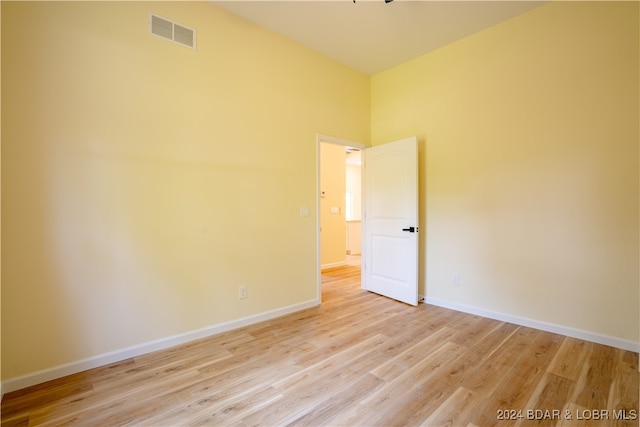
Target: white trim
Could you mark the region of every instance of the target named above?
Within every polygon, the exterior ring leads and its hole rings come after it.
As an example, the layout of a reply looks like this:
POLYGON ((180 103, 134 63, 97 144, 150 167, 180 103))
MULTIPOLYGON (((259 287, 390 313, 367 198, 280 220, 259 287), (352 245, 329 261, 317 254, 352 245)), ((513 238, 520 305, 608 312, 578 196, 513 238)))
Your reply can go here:
POLYGON ((596 333, 570 327, 503 313, 492 311, 431 297, 426 297, 426 303, 450 309, 519 325, 558 334, 618 348, 638 353, 640 353, 640 342, 636 342, 624 339, 596 333))
POLYGON ((152 352, 172 347, 242 327, 268 320, 316 306, 321 302, 317 299, 304 302, 231 321, 209 326, 204 328, 164 338, 96 356, 50 368, 2 381, 0 388, 3 393, 7 393, 62 377, 135 357, 152 352))
POLYGON ((328 268, 332 268, 339 267, 347 265, 347 261, 346 260, 344 261, 340 261, 338 262, 325 264, 321 265, 321 270, 327 269, 328 268))
POLYGON ((366 147, 365 144, 345 139, 322 134, 316 134, 317 143, 324 142, 339 145, 357 148, 363 151, 366 147))

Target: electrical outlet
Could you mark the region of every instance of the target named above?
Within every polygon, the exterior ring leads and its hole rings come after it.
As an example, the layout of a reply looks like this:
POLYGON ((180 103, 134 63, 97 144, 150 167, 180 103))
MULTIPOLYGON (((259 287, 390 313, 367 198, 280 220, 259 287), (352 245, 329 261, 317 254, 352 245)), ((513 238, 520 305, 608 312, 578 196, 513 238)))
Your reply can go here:
POLYGON ((459 274, 455 273, 452 277, 452 284, 456 286, 460 285, 460 278, 459 274))
POLYGON ((247 298, 247 287, 245 286, 241 286, 237 289, 239 289, 239 297, 240 299, 244 299, 247 298))

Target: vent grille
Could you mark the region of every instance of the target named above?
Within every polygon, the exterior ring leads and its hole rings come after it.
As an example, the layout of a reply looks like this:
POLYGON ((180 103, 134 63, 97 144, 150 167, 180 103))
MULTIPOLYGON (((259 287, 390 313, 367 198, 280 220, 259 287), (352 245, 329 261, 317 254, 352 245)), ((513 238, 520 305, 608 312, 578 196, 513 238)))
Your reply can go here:
POLYGON ((196 45, 196 32, 192 29, 172 21, 150 13, 149 18, 149 30, 151 34, 174 42, 190 48, 195 49, 196 45))

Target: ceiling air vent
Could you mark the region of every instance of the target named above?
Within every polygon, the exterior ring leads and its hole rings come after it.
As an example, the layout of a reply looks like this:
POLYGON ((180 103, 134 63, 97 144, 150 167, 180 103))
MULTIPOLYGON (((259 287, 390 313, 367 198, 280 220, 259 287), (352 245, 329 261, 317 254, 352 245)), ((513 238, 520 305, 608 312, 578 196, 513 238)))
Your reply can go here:
POLYGON ((196 45, 196 32, 192 29, 172 21, 150 13, 149 18, 149 27, 150 33, 157 36, 174 42, 190 48, 195 49, 196 45))

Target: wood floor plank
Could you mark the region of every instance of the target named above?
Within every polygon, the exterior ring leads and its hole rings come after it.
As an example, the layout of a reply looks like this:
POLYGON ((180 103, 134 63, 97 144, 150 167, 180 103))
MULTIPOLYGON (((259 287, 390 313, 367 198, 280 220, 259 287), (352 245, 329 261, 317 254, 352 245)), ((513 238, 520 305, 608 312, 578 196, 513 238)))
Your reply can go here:
POLYGON ((195 368, 209 364, 216 360, 229 358, 229 353, 225 350, 221 349, 211 354, 196 356, 193 351, 187 352, 187 356, 182 358, 170 357, 165 358, 158 355, 151 354, 141 358, 143 362, 124 365, 117 371, 112 370, 108 376, 100 375, 95 379, 95 387, 88 392, 78 393, 59 401, 54 405, 43 405, 40 411, 34 411, 32 418, 36 423, 40 423, 44 420, 55 420, 62 414, 77 414, 92 411, 97 412, 99 408, 108 404, 119 406, 125 389, 129 394, 146 396, 146 391, 161 385, 165 385, 163 381, 179 378, 181 382, 186 383, 187 379, 196 377, 195 368), (154 363, 150 362, 150 358, 154 363))
POLYGON ((423 409, 428 406, 437 406, 440 401, 444 401, 447 388, 454 387, 445 383, 453 378, 454 385, 456 376, 464 372, 464 363, 461 359, 461 345, 447 342, 425 356, 422 360, 399 375, 362 400, 358 409, 352 415, 340 421, 340 425, 409 425, 420 424, 411 418, 420 417, 423 409), (447 379, 441 382, 442 377, 447 379))
MULTIPOLYGON (((494 370, 496 380, 492 387, 490 382, 480 386, 484 388, 490 388, 494 390, 487 393, 473 423, 482 426, 491 426, 500 425, 513 426, 519 419, 501 419, 500 414, 504 414, 504 411, 513 411, 517 414, 524 413, 529 409, 535 409, 526 406, 531 396, 545 372, 546 366, 541 367, 540 362, 545 359, 539 358, 539 354, 546 353, 546 359, 550 360, 556 354, 549 354, 549 341, 556 342, 558 348, 560 340, 551 334, 527 328, 519 327, 510 337, 508 341, 502 344, 499 349, 488 358, 485 363, 477 366, 475 371, 477 375, 482 375, 481 370, 486 366, 494 370)), ((467 380, 463 383, 472 390, 477 386, 472 385, 473 380, 467 380)))
POLYGON ((245 389, 241 392, 230 395, 228 399, 216 401, 210 401, 204 398, 198 401, 172 411, 167 411, 158 414, 153 418, 135 422, 130 426, 173 426, 177 425, 202 426, 236 425, 249 412, 259 411, 271 403, 282 398, 282 394, 270 386, 261 385, 255 388, 245 389))
POLYGON ((334 425, 332 421, 341 415, 346 413, 357 404, 362 397, 380 388, 385 383, 377 377, 369 374, 364 374, 337 393, 332 393, 325 395, 323 400, 314 406, 313 410, 292 421, 289 425, 302 426, 327 426, 334 425))
POLYGON ((501 322, 496 324, 492 330, 481 340, 470 347, 469 350, 484 362, 491 358, 494 353, 502 349, 502 347, 519 328, 519 326, 505 322, 501 322))
POLYGON ((420 425, 435 411, 445 403, 450 396, 460 389, 464 381, 478 371, 478 359, 465 347, 459 347, 462 351, 456 358, 452 358, 440 366, 434 374, 417 383, 414 389, 416 398, 412 400, 409 404, 395 410, 390 420, 400 420, 405 425, 420 425))
MULTIPOLYGON (((624 351, 618 351, 619 355, 619 359, 612 386, 608 405, 608 409, 613 412, 614 411, 619 414, 626 409, 637 407, 637 400, 639 391, 637 382, 633 379, 637 377, 638 354, 624 351)), ((625 417, 620 417, 616 420, 615 425, 629 427, 633 426, 637 427, 638 423, 631 414, 624 412, 625 417)))
POLYGON ((547 372, 576 381, 578 378, 582 369, 584 361, 588 351, 589 347, 587 342, 577 339, 569 337, 565 337, 556 355, 547 369, 547 372))
POLYGON ((334 393, 342 393, 346 390, 350 395, 354 392, 353 388, 357 386, 358 382, 373 366, 377 365, 384 356, 385 348, 395 346, 394 339, 378 334, 343 351, 282 380, 272 384, 285 395, 280 401, 274 403, 261 414, 255 414, 242 420, 244 425, 285 425, 296 422, 297 419, 310 418, 316 408, 325 406, 325 401, 334 393), (282 408, 298 407, 298 412, 282 411, 282 408))
POLYGON ((578 380, 578 392, 573 402, 582 407, 589 409, 607 409, 611 387, 615 375, 617 360, 617 350, 611 347, 605 346, 591 345, 591 352, 586 358, 584 368, 581 373, 582 378, 578 380))
POLYGON ((432 354, 438 350, 440 346, 444 345, 455 333, 453 329, 445 327, 428 336, 411 347, 372 370, 372 374, 386 381, 391 381, 419 363, 425 361, 425 354, 432 354))
POLYGON ((491 319, 479 317, 470 320, 473 320, 462 327, 464 328, 458 329, 455 325, 451 326, 458 331, 450 340, 453 342, 461 344, 468 348, 472 347, 482 341, 486 336, 492 332, 493 328, 497 327, 501 322, 491 319))
POLYGON ((449 396, 428 418, 423 421, 420 427, 443 426, 448 426, 453 427, 468 424, 463 421, 470 416, 469 412, 476 395, 475 393, 463 387, 459 387, 456 391, 449 396))
POLYGON ((268 425, 329 426, 449 425, 473 427, 500 426, 516 427, 533 425, 625 427, 638 426, 638 354, 426 304, 414 307, 361 290, 359 268, 346 265, 323 272, 323 304, 306 310, 45 383, 4 395, 1 408, 1 427, 65 425, 74 426, 261 426, 268 425), (562 419, 504 417, 504 411, 548 410, 564 410, 562 419), (594 410, 608 410, 609 419, 579 419, 580 415, 593 414, 594 410), (613 417, 622 414, 632 420, 613 417))
POLYGON ((144 381, 134 387, 122 388, 118 394, 112 394, 104 399, 96 399, 92 396, 85 400, 80 405, 76 405, 71 401, 71 408, 64 406, 50 406, 39 408, 31 413, 30 425, 52 426, 59 425, 122 425, 134 419, 151 414, 167 405, 177 404, 172 395, 171 390, 197 378, 196 371, 187 371, 176 374, 172 374, 162 378, 156 378, 152 381, 144 381))
POLYGON ((533 411, 532 415, 527 414, 525 418, 518 420, 515 427, 526 426, 544 426, 557 424, 569 402, 575 385, 575 381, 556 375, 552 373, 546 372, 530 397, 525 407, 529 410, 533 411))
POLYGON ((282 390, 301 388, 310 380, 314 381, 319 377, 326 377, 342 370, 351 364, 357 364, 362 357, 367 357, 369 353, 384 345, 389 338, 380 334, 374 336, 349 347, 322 360, 283 379, 273 383, 274 386, 282 390))

